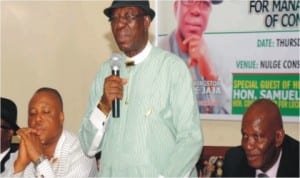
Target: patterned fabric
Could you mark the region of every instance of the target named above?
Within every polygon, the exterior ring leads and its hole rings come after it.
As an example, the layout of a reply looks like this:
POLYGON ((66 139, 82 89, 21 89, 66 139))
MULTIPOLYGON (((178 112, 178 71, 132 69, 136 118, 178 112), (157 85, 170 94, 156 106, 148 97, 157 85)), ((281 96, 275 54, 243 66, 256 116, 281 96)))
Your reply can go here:
POLYGON ((195 175, 195 165, 200 155, 203 141, 197 104, 195 96, 193 92, 192 81, 189 71, 184 63, 176 56, 159 48, 153 47, 145 60, 138 64, 126 68, 125 61, 122 65, 120 71, 122 78, 127 78, 128 82, 124 87, 124 91, 123 98, 120 102, 120 106, 121 114, 120 118, 112 118, 109 116, 103 139, 101 139, 102 134, 99 131, 99 125, 94 125, 91 119, 97 104, 102 95, 104 79, 111 74, 111 69, 109 65, 109 61, 103 64, 91 88, 88 109, 80 129, 80 140, 83 148, 86 153, 96 153, 101 151, 101 159, 99 176, 108 177, 157 177, 160 175, 174 177, 183 177, 191 172, 195 175), (128 101, 127 105, 124 101, 128 101), (96 148, 92 146, 96 144, 96 148))
POLYGON ((65 130, 64 130, 57 144, 55 152, 53 158, 50 160, 45 160, 38 165, 35 170, 33 163, 31 163, 26 167, 24 171, 17 174, 13 175, 13 172, 10 173, 11 177, 18 177, 35 178, 33 177, 39 178, 62 177, 67 178, 95 176, 97 173, 96 162, 95 158, 89 158, 85 156, 82 150, 77 136, 65 130))

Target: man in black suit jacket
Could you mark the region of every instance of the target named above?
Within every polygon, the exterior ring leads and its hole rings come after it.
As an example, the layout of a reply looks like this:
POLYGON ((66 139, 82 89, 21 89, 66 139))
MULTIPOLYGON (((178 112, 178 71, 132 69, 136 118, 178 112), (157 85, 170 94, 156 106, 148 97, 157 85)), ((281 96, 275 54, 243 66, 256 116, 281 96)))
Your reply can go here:
POLYGON ((17 156, 18 144, 12 144, 12 138, 15 133, 19 128, 17 124, 17 107, 15 103, 11 100, 7 98, 1 97, 1 151, 0 155, 1 165, 1 170, 0 177, 6 177, 7 169, 11 169, 13 165, 13 163, 17 156))
POLYGON ((260 99, 256 101, 248 108, 243 117, 241 130, 242 134, 242 145, 228 150, 225 156, 223 167, 223 177, 259 177, 263 175, 270 177, 299 177, 299 141, 296 140, 285 134, 283 127, 281 115, 278 106, 270 100, 266 99, 260 99))

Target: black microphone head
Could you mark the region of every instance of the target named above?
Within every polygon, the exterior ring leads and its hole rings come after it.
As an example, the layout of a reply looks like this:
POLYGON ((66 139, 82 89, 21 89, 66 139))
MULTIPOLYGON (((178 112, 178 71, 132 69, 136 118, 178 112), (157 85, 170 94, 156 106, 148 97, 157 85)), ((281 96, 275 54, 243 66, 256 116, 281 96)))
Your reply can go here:
POLYGON ((119 70, 121 65, 122 54, 115 52, 113 52, 111 57, 111 61, 110 62, 112 70, 119 70))

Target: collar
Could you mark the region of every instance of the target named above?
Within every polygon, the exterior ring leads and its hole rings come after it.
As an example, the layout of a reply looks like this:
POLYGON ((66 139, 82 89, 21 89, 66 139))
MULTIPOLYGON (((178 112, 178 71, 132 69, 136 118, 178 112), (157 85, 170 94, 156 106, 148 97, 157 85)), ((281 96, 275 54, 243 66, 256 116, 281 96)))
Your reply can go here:
POLYGON ((5 156, 6 155, 7 155, 10 150, 10 148, 7 149, 3 152, 0 154, 0 159, 2 162, 2 160, 5 156))
POLYGON ((278 177, 276 176, 278 171, 279 165, 281 158, 282 154, 282 150, 281 149, 278 157, 275 163, 270 169, 265 172, 264 172, 259 169, 256 170, 256 177, 258 177, 258 174, 262 173, 266 174, 270 177, 278 177))
POLYGON ((146 59, 150 52, 153 46, 152 45, 148 40, 146 47, 141 51, 141 52, 134 56, 130 58, 131 57, 126 57, 126 61, 124 62, 129 63, 134 62, 134 65, 136 65, 140 63, 146 59))

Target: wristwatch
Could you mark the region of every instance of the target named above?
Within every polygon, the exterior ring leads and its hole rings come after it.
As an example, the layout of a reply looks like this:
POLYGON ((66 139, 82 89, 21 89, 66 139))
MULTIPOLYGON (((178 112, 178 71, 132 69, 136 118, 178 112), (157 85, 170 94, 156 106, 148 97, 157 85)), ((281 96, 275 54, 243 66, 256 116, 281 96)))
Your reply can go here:
POLYGON ((39 158, 35 161, 33 161, 34 166, 36 169, 38 165, 45 160, 46 160, 46 158, 42 153, 39 158))

